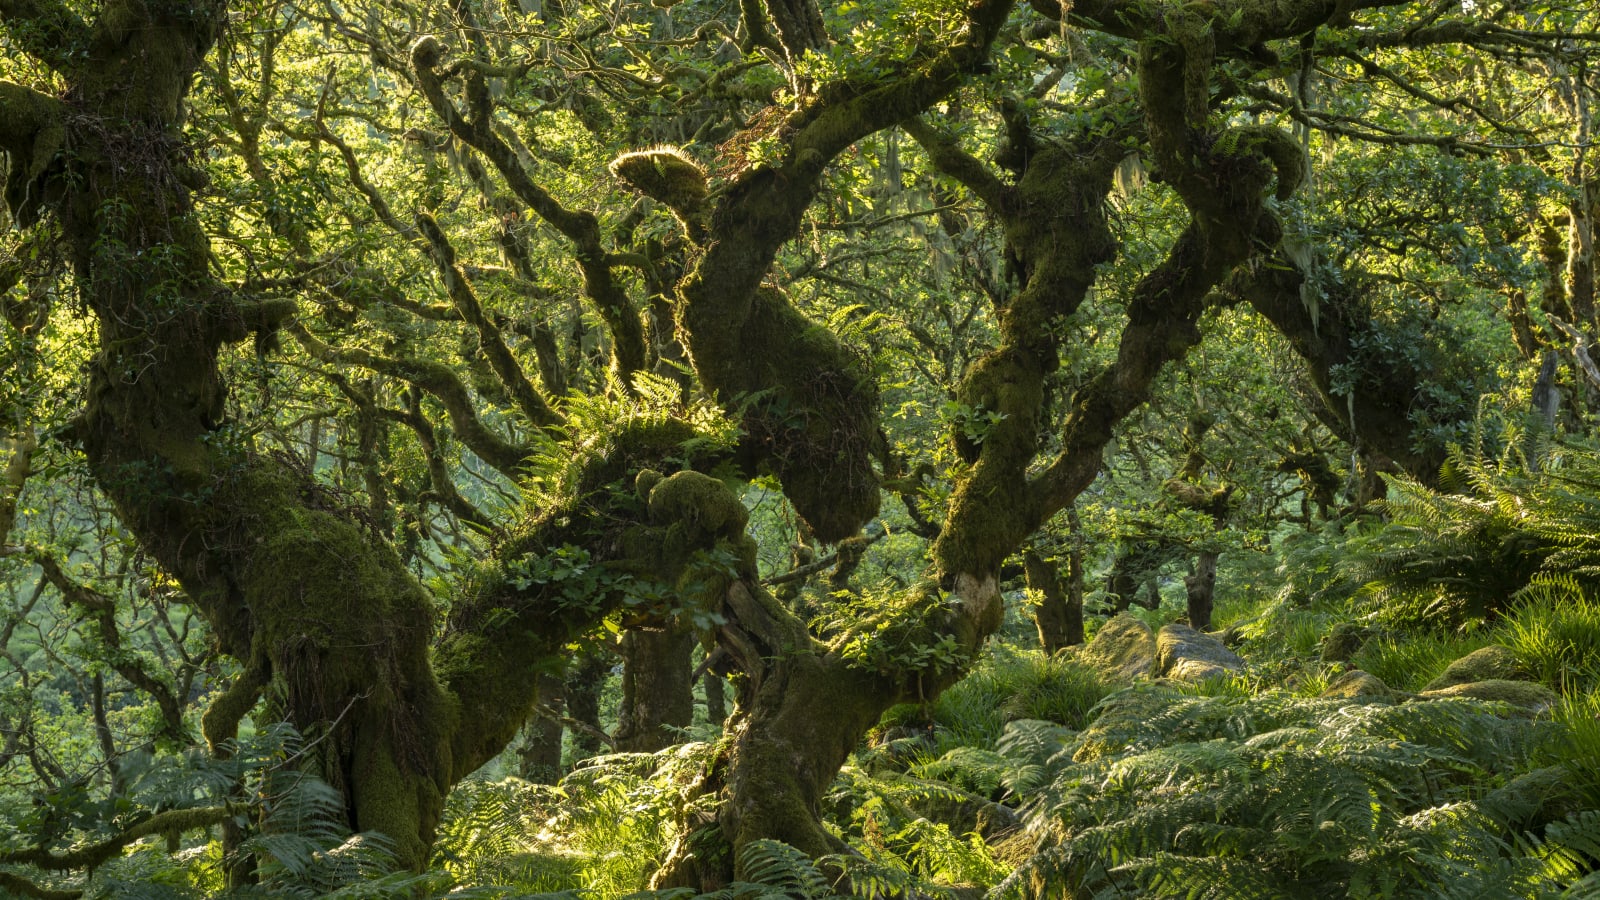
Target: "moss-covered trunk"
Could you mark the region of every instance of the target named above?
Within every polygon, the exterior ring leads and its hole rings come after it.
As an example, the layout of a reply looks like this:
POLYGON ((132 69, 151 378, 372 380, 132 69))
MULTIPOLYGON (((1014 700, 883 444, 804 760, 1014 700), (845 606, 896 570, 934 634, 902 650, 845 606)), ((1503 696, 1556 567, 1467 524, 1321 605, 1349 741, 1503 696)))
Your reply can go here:
MULTIPOLYGON (((450 766, 444 742, 452 714, 426 662, 433 615, 430 600, 385 544, 366 533, 333 499, 278 462, 255 453, 227 428, 219 355, 228 344, 273 328, 295 308, 292 303, 239 297, 214 280, 208 268, 211 250, 191 206, 190 185, 200 183, 181 134, 182 109, 190 81, 224 23, 222 3, 108 2, 93 23, 82 23, 83 56, 65 69, 69 110, 60 119, 62 155, 44 175, 84 302, 99 323, 99 350, 90 366, 86 406, 73 431, 97 480, 140 543, 182 582, 227 652, 284 685, 282 715, 303 731, 320 737, 321 774, 345 794, 351 827, 389 833, 406 863, 421 865, 441 808, 450 766)), ((263 679, 253 675, 206 717, 207 737, 222 742, 253 704, 263 679)))
POLYGON ((1207 550, 1200 553, 1191 572, 1184 579, 1187 598, 1187 615, 1190 626, 1198 630, 1210 629, 1213 610, 1219 553, 1207 550))
POLYGON ((308 737, 308 764, 343 796, 348 827, 387 834, 405 867, 424 867, 448 789, 514 740, 536 698, 539 674, 555 666, 570 641, 622 604, 620 589, 574 603, 549 585, 516 576, 553 549, 594 542, 594 565, 625 575, 661 579, 670 594, 695 553, 743 530, 743 508, 701 506, 692 473, 655 474, 648 513, 633 498, 609 507, 642 469, 681 466, 693 428, 681 422, 637 416, 572 450, 570 491, 524 518, 491 559, 456 586, 446 627, 436 641, 436 601, 408 571, 385 537, 306 472, 256 450, 248 431, 228 422, 221 360, 228 347, 256 336, 264 339, 297 313, 293 299, 256 299, 218 280, 190 190, 203 182, 182 132, 184 96, 227 16, 219 0, 107 0, 92 23, 42 0, 39 14, 61 33, 28 45, 56 68, 67 85, 63 101, 0 81, 0 148, 21 159, 5 199, 24 226, 50 214, 58 222, 83 302, 98 323, 99 348, 88 370, 85 407, 71 431, 99 484, 141 546, 181 583, 224 651, 245 665, 245 674, 205 713, 205 737, 220 751, 269 685, 274 685, 272 711, 308 737))
POLYGON ((1084 643, 1084 634, 1082 609, 1083 587, 1081 552, 1074 548, 1069 556, 1066 584, 1062 584, 1061 574, 1035 551, 1029 551, 1023 556, 1027 582, 1030 590, 1036 592, 1034 616, 1041 649, 1052 654, 1066 647, 1084 643))
POLYGON ((623 662, 622 699, 618 727, 614 736, 617 750, 628 752, 653 752, 679 741, 681 732, 693 721, 693 691, 691 657, 697 639, 690 629, 675 624, 667 628, 631 631, 624 636, 622 647, 623 662))
POLYGON ((698 789, 719 796, 714 819, 691 821, 655 882, 657 887, 690 886, 709 891, 745 875, 739 864, 741 850, 756 840, 779 840, 815 857, 846 849, 821 825, 821 801, 847 758, 888 707, 904 699, 903 687, 894 680, 868 672, 813 640, 802 623, 759 585, 748 579, 730 585, 724 610, 729 623, 720 628, 719 640, 742 677, 737 680, 736 711, 729 722, 726 748, 698 789))
POLYGON ((566 711, 562 680, 551 674, 539 678, 538 699, 543 713, 529 720, 524 730, 522 741, 517 748, 518 773, 524 780, 541 784, 556 784, 564 774, 562 762, 563 723, 560 717, 566 711))

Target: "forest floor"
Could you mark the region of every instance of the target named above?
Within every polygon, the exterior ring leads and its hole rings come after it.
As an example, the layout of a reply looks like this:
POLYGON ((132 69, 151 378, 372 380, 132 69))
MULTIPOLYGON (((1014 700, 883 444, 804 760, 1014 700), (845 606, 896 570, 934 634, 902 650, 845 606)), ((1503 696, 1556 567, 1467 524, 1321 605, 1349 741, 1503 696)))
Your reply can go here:
MULTIPOLYGON (((774 844, 744 866, 753 881, 714 897, 835 897, 828 875, 847 871, 855 896, 1334 898, 1600 897, 1600 694, 1600 611, 1587 603, 1525 603, 1491 624, 1451 633, 1384 625, 1349 596, 1288 589, 1271 596, 1245 594, 1218 610, 1221 627, 1207 635, 1173 623, 1175 609, 1143 610, 1100 621, 1087 644, 1050 657, 1028 648, 1027 623, 1017 618, 969 677, 931 703, 893 709, 839 777, 823 813, 852 852, 819 866, 774 844)), ((616 897, 640 891, 670 839, 683 780, 715 747, 714 741, 688 744, 655 755, 598 757, 554 789, 510 780, 471 784, 454 799, 439 858, 464 884, 511 884, 513 896, 616 897)))

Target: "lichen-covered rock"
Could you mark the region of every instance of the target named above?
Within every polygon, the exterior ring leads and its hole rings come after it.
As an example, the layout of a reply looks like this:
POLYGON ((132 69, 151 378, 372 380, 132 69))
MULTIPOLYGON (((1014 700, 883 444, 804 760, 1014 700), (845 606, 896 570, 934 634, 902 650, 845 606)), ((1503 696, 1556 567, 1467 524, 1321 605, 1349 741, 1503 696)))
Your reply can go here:
POLYGON ((1376 676, 1359 669, 1351 669, 1334 679, 1319 696, 1324 698, 1389 700, 1397 698, 1396 692, 1376 676))
POLYGON ((1427 700, 1454 697, 1467 697, 1479 700, 1505 702, 1532 712, 1544 711, 1554 706, 1559 700, 1558 695, 1541 684, 1503 679, 1488 679, 1481 681, 1454 685, 1439 689, 1422 691, 1420 697, 1427 700))
POLYGON ((1113 618, 1098 629, 1090 643, 1085 646, 1080 655, 1084 660, 1102 671, 1125 678, 1132 678, 1154 674, 1157 648, 1155 636, 1145 623, 1123 613, 1113 618))
POLYGON ((1377 629, 1351 622, 1345 622, 1334 626, 1322 640, 1321 658, 1323 662, 1348 662, 1358 653, 1368 640, 1377 634, 1377 629))
POLYGON ((1457 660, 1448 666, 1442 675, 1430 682, 1423 688, 1424 692, 1438 690, 1458 685, 1495 680, 1525 681, 1531 679, 1531 675, 1520 662, 1511 650, 1499 645, 1488 645, 1457 660))
POLYGON ((1201 681, 1243 670, 1245 666, 1243 659, 1225 646, 1219 638, 1201 632, 1187 625, 1173 624, 1162 627, 1156 638, 1155 674, 1182 681, 1201 681))

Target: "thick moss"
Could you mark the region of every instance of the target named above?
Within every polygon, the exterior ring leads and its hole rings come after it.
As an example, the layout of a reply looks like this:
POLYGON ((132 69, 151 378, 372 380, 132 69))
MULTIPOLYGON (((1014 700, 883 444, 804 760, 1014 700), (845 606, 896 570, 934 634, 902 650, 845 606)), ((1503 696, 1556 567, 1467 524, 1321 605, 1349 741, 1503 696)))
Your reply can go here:
MULTIPOLYGON (((568 469, 537 509, 462 586, 435 652, 434 668, 459 704, 463 725, 454 741, 454 769, 462 776, 502 750, 525 721, 543 671, 559 668, 567 644, 627 604, 631 618, 661 622, 689 607, 716 608, 730 579, 754 572, 754 561, 743 532, 748 517, 740 500, 721 481, 688 468, 664 476, 662 472, 685 463, 686 445, 708 447, 691 424, 676 419, 635 417, 582 439, 574 445, 568 469)), ((689 453, 688 464, 710 466, 716 457, 689 453)))
POLYGON ((1374 629, 1355 623, 1345 622, 1334 626, 1322 640, 1321 659, 1325 662, 1347 662, 1355 656, 1371 637, 1377 633, 1374 629))
POLYGON ((1133 678, 1151 674, 1155 669, 1157 648, 1155 637, 1146 624, 1124 613, 1108 621, 1097 630, 1093 638, 1080 652, 1085 661, 1105 672, 1125 678, 1133 678))
POLYGON ((626 153, 616 158, 609 167, 612 174, 635 190, 669 207, 687 224, 699 218, 707 195, 707 182, 704 170, 679 150, 671 147, 660 147, 648 150, 626 153))
POLYGON ((1325 698, 1348 699, 1394 700, 1398 697, 1395 691, 1377 677, 1359 669, 1351 669, 1334 679, 1319 696, 1325 698))
POLYGON ((1552 822, 1558 821, 1586 807, 1580 780, 1570 768, 1559 765, 1537 769, 1516 777, 1502 787, 1490 792, 1479 806, 1499 820, 1512 833, 1534 832, 1552 822))
POLYGON ((1423 691, 1440 690, 1458 685, 1493 680, 1530 680, 1531 673, 1524 667, 1512 651, 1502 645, 1488 645, 1452 662, 1439 677, 1424 686, 1423 691))
POLYGON ((650 518, 659 523, 679 522, 710 535, 728 536, 742 534, 748 520, 748 514, 742 502, 718 479, 690 470, 676 472, 655 484, 648 496, 650 518))
POLYGON ((830 332, 806 319, 774 289, 763 286, 744 309, 685 303, 678 316, 693 363, 702 383, 739 417, 748 437, 745 448, 779 477, 785 494, 819 540, 832 543, 853 535, 879 511, 879 484, 871 462, 881 448, 877 390, 865 368, 830 332))
POLYGON ((1540 712, 1554 707, 1559 701, 1559 696, 1549 689, 1536 683, 1498 679, 1490 679, 1482 681, 1458 684, 1439 689, 1423 691, 1420 699, 1436 699, 1454 697, 1467 697, 1480 700, 1502 702, 1519 707, 1531 713, 1540 712))

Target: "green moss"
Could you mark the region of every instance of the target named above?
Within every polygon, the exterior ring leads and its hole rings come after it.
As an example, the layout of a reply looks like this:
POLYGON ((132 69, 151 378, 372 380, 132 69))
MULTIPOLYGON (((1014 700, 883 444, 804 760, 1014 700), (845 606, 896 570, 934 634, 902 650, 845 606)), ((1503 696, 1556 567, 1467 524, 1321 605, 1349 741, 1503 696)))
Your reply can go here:
POLYGON ((355 825, 359 830, 381 832, 393 841, 398 862, 410 869, 419 870, 426 867, 429 847, 443 809, 443 785, 405 770, 396 759, 394 741, 385 739, 380 728, 368 727, 361 729, 350 775, 356 818, 355 825))
POLYGON ((659 147, 648 150, 626 153, 616 158, 609 166, 612 175, 640 193, 666 205, 686 221, 699 218, 707 193, 706 174, 700 166, 675 147, 659 147))
POLYGON ((1502 787, 1490 792, 1479 806, 1497 818, 1507 828, 1516 833, 1532 832, 1584 808, 1586 804, 1580 786, 1581 782, 1567 766, 1558 765, 1538 769, 1516 777, 1502 787))
POLYGON ((1214 152, 1232 156, 1262 156, 1273 164, 1277 175, 1276 199, 1286 201, 1304 181, 1307 173, 1304 151, 1291 135, 1276 127, 1268 125, 1235 126, 1224 131, 1213 146, 1214 152))
POLYGON ((1377 677, 1358 669, 1350 669, 1335 679, 1318 695, 1324 698, 1390 700, 1395 699, 1397 694, 1377 677))
POLYGON ((1483 681, 1453 685, 1448 687, 1422 692, 1421 697, 1425 699, 1435 699, 1453 697, 1466 697, 1487 701, 1504 702, 1532 712, 1538 712, 1554 707, 1559 701, 1559 697, 1550 689, 1535 683, 1498 679, 1490 679, 1483 681))
POLYGON ((1343 622, 1333 627, 1321 641, 1321 659, 1325 662, 1347 662, 1358 653, 1368 640, 1375 635, 1374 629, 1353 622, 1343 622))
POLYGON ((652 519, 659 523, 683 523, 709 535, 730 536, 742 534, 748 521, 748 514, 742 502, 718 479, 692 471, 680 471, 662 480, 653 487, 648 496, 649 512, 652 519))
POLYGON ((1157 648, 1155 636, 1148 625, 1129 615, 1121 614, 1108 621, 1097 630, 1093 638, 1080 652, 1080 658, 1103 671, 1124 678, 1132 678, 1151 674, 1155 667, 1157 648))
POLYGON ((1440 690, 1457 685, 1494 680, 1528 680, 1530 674, 1512 651, 1503 646, 1491 644, 1475 651, 1451 663, 1440 676, 1424 686, 1423 691, 1440 690))
POLYGON ((807 320, 774 289, 762 287, 744 308, 686 303, 678 316, 700 381, 738 416, 747 436, 743 449, 778 475, 785 494, 819 540, 832 544, 854 534, 879 511, 879 487, 872 460, 881 448, 876 388, 861 362, 827 330, 807 320))

